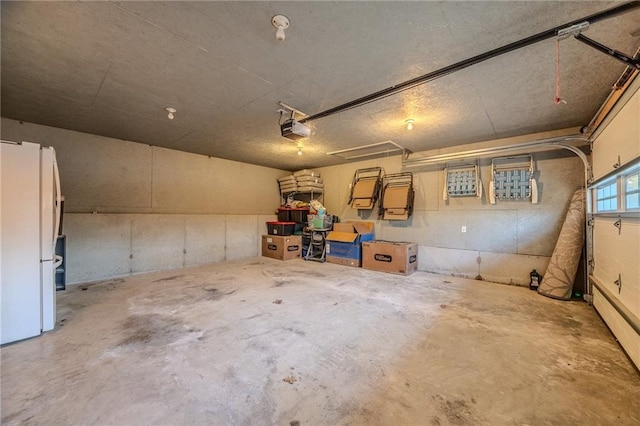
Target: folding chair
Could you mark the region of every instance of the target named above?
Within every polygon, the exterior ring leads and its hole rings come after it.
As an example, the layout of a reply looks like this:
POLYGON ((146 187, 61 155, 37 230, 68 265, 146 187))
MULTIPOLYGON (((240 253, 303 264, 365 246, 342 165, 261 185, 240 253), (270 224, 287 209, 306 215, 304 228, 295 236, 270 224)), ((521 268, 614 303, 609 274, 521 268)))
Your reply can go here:
POLYGON ((412 214, 415 192, 413 186, 413 173, 409 172, 386 175, 382 178, 381 202, 379 206, 379 216, 386 220, 407 220, 412 214))
POLYGON ((519 155, 521 156, 494 158, 492 162, 491 174, 492 178, 489 190, 489 200, 491 204, 496 204, 496 200, 523 200, 530 199, 533 204, 538 204, 538 190, 536 181, 533 176, 534 170, 533 157, 530 155, 519 155))
POLYGON ((474 196, 481 199, 482 193, 482 183, 479 174, 479 166, 477 165, 471 165, 451 167, 446 167, 444 170, 444 178, 443 199, 447 201, 449 197, 457 197, 474 196))
POLYGON ((355 209, 365 209, 372 210, 378 198, 379 194, 381 177, 383 172, 382 167, 372 167, 374 168, 359 169, 355 171, 351 186, 351 191, 348 203, 355 209))

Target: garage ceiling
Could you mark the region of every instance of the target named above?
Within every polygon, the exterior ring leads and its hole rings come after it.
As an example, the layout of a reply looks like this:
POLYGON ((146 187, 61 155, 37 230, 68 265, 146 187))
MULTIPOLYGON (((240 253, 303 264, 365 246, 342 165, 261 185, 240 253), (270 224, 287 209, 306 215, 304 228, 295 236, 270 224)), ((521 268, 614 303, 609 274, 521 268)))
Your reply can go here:
MULTIPOLYGON (((1 112, 4 117, 288 170, 337 164, 346 160, 325 153, 390 140, 415 152, 499 138, 586 125, 603 102, 626 65, 571 38, 560 42, 561 88, 566 104, 555 105, 556 41, 555 37, 495 58, 424 85, 351 110, 309 122, 313 135, 303 140, 303 156, 297 156, 296 142, 279 136, 279 100, 311 115, 554 27, 615 6, 620 2, 221 2, 1 2, 2 26, 1 112), (284 41, 278 42, 270 19, 277 14, 285 14, 291 22, 284 41), (165 107, 177 108, 176 119, 168 121, 165 107), (415 119, 414 130, 407 131, 405 119, 415 119)), ((631 56, 640 44, 640 8, 591 25, 585 35, 631 56)))

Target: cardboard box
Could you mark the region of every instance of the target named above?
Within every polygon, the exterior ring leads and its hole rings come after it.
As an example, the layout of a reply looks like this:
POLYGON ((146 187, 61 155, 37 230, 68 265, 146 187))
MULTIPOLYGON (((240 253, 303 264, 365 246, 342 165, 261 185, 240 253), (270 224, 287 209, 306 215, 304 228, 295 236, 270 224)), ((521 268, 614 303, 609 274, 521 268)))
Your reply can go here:
POLYGON ((361 266, 361 262, 360 259, 355 259, 345 258, 334 256, 332 256, 326 255, 326 262, 342 265, 344 266, 359 267, 361 266))
POLYGON ((362 267, 365 269, 404 275, 409 275, 417 270, 417 244, 405 242, 377 241, 371 241, 362 243, 362 267))
POLYGON ((374 222, 345 222, 343 223, 337 223, 333 225, 333 230, 327 235, 326 242, 326 247, 327 261, 332 263, 347 264, 350 266, 360 266, 362 259, 362 241, 372 241, 374 237, 374 222), (338 259, 347 259, 347 261, 341 261, 338 259))
POLYGON ((301 256, 302 242, 302 238, 299 236, 288 236, 262 235, 262 256, 268 257, 281 260, 288 260, 298 258, 301 256))
POLYGON ((355 231, 353 226, 352 223, 348 222, 343 222, 345 223, 334 223, 333 226, 333 231, 336 232, 343 232, 354 233, 355 231))

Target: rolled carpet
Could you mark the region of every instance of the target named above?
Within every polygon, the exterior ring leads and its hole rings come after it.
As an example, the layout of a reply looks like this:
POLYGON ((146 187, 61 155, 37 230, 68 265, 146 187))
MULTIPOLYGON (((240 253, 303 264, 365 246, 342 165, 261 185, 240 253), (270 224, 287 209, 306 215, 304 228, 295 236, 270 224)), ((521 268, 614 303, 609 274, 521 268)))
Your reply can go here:
POLYGON ((574 193, 570 204, 554 250, 545 274, 538 288, 538 293, 555 299, 571 299, 573 285, 580 260, 584 239, 585 215, 585 195, 583 189, 578 189, 574 193))

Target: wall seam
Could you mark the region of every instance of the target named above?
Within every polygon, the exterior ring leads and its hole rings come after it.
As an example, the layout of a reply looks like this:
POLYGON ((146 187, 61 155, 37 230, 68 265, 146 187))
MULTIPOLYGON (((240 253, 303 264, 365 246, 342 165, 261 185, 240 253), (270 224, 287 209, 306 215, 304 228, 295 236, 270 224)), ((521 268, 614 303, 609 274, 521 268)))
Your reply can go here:
POLYGON ((149 208, 151 209, 151 212, 153 212, 154 202, 154 193, 153 189, 154 175, 154 160, 155 150, 153 146, 151 146, 150 167, 150 204, 149 208))
POLYGON ((227 251, 228 243, 227 239, 228 237, 227 227, 228 223, 228 214, 226 214, 222 217, 224 217, 224 259, 222 260, 226 261, 228 259, 228 255, 227 251))
POLYGON ((187 222, 186 224, 187 219, 186 216, 182 215, 183 225, 183 251, 182 249, 183 254, 183 258, 182 267, 185 267, 187 263, 186 261, 187 259, 187 222))
POLYGON ((133 272, 133 223, 134 219, 132 216, 129 220, 130 232, 130 237, 129 264, 129 273, 132 274, 133 272))

